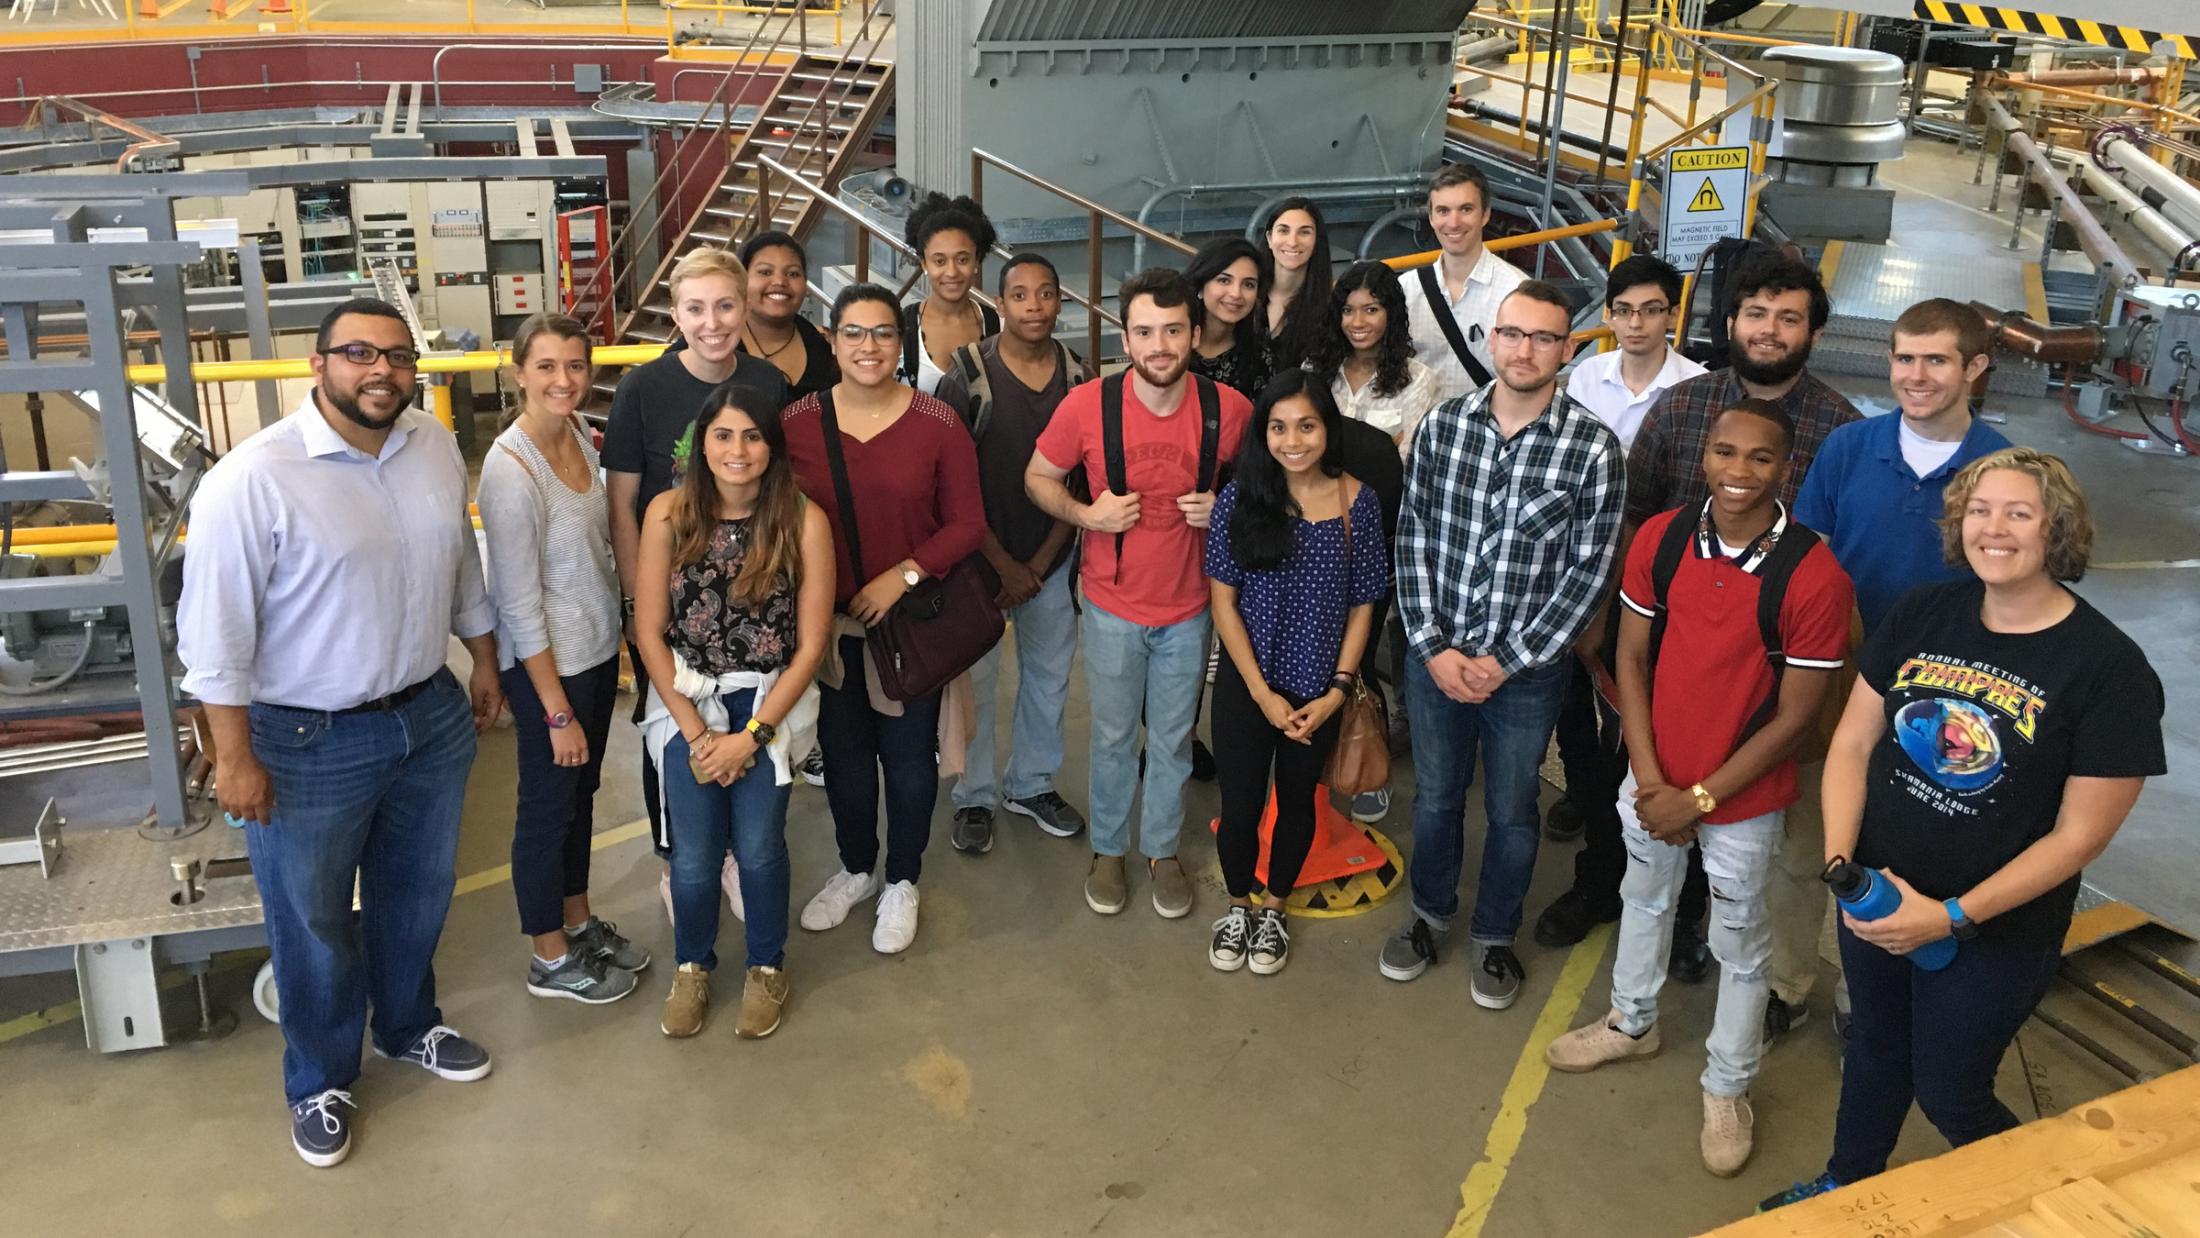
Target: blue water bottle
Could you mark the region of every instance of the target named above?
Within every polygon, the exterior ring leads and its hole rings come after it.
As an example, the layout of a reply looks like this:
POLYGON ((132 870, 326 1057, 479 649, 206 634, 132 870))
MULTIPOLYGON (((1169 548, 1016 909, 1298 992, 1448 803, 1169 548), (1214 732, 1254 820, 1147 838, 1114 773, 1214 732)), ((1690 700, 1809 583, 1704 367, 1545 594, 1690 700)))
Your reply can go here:
MULTIPOLYGON (((1899 908, 1902 897, 1898 889, 1874 870, 1847 860, 1837 860, 1828 865, 1822 877, 1843 910, 1859 921, 1877 920, 1899 908)), ((1959 944, 1952 936, 1919 947, 1907 956, 1917 967, 1930 971, 1942 970, 1955 956, 1959 944)))

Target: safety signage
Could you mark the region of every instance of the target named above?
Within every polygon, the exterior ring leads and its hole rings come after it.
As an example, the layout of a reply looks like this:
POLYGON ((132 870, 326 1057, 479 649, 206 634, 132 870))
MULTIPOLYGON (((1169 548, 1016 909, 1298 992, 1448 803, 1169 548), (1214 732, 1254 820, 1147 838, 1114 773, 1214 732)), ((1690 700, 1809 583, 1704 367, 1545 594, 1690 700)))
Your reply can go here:
POLYGON ((1740 146, 1684 147, 1667 152, 1664 188, 1664 213, 1658 254, 1684 272, 1691 270, 1704 252, 1721 239, 1742 235, 1750 165, 1750 147, 1740 146))

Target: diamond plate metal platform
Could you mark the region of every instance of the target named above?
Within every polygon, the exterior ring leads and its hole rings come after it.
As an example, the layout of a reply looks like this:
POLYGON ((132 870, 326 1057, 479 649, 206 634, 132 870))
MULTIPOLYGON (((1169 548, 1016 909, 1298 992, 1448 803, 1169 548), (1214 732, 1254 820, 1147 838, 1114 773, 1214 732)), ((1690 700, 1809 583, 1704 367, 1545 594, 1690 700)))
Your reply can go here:
POLYGON ((170 900, 180 887, 170 871, 171 857, 211 859, 244 854, 244 841, 238 831, 217 825, 176 843, 149 842, 130 828, 68 829, 53 876, 43 879, 35 866, 0 867, 0 954, 256 925, 262 922, 261 901, 250 876, 204 882, 202 900, 185 908, 170 900))
MULTIPOLYGON (((1887 343, 1893 322, 1910 305, 1935 296, 2018 309, 2030 306, 2028 262, 2011 255, 1952 254, 1852 242, 1844 245, 1829 294, 1833 312, 1812 356, 1812 368, 1829 373, 1885 377, 1887 343)), ((1988 386, 1989 394, 2037 397, 2046 393, 2047 370, 2036 362, 1997 353, 1988 386)))

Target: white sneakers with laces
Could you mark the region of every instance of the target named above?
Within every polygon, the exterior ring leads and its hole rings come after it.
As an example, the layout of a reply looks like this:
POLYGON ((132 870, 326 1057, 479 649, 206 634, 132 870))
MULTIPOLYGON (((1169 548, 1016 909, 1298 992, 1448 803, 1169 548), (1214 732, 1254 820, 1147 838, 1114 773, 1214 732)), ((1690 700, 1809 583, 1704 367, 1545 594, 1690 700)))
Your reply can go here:
POLYGON ((854 874, 844 870, 835 874, 804 908, 800 917, 801 927, 813 931, 823 931, 836 927, 844 921, 855 905, 876 896, 880 889, 880 878, 875 874, 854 874))
POLYGON ((877 920, 872 939, 874 950, 883 954, 896 954, 906 949, 913 941, 917 931, 919 898, 918 890, 912 882, 904 880, 886 885, 878 900, 877 920))

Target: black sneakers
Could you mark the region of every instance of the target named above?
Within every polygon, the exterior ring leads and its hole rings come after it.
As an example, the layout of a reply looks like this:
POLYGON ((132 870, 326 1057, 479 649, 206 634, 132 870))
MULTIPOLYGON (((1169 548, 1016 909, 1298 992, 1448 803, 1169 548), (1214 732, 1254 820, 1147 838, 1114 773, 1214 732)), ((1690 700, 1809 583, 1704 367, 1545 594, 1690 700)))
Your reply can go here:
POLYGON ((1569 889, 1551 904, 1538 918, 1533 929, 1533 937, 1537 944, 1549 948, 1565 948, 1580 943, 1596 925, 1617 921, 1621 909, 1616 901, 1606 907, 1597 905, 1574 889, 1569 889))
POLYGON ((1244 966, 1252 932, 1253 918, 1249 907, 1232 904, 1222 917, 1214 922, 1209 954, 1210 963, 1215 969, 1227 972, 1237 971, 1244 966))
POLYGON ((968 854, 984 854, 991 850, 994 840, 994 815, 992 809, 982 806, 974 805, 957 809, 954 815, 950 842, 955 850, 968 854))
POLYGON ((293 1145, 299 1156, 308 1164, 315 1167, 332 1167, 347 1158, 350 1148, 350 1111, 356 1108, 350 1092, 338 1089, 328 1089, 291 1106, 293 1145))

